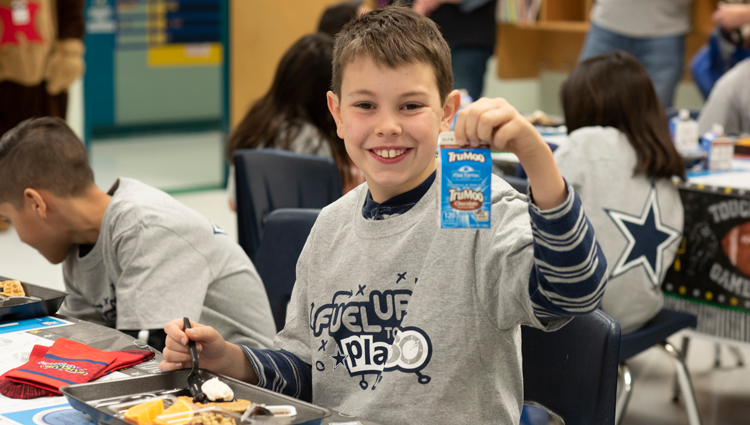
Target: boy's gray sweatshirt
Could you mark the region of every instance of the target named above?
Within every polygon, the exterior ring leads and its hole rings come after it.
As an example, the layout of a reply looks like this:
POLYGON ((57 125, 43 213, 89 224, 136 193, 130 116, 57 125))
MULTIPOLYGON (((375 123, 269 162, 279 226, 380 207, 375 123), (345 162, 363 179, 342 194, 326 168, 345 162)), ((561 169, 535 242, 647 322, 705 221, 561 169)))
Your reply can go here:
POLYGON ((566 316, 588 313, 597 307, 604 288, 606 265, 579 202, 569 185, 569 198, 556 209, 541 211, 497 176, 493 176, 491 230, 439 230, 436 183, 409 212, 383 220, 365 220, 362 213, 368 186, 360 186, 321 212, 297 264, 297 277, 285 327, 274 342, 279 351, 245 349, 263 387, 313 401, 313 403, 384 424, 518 424, 523 400, 520 324, 554 331, 569 320, 566 316))

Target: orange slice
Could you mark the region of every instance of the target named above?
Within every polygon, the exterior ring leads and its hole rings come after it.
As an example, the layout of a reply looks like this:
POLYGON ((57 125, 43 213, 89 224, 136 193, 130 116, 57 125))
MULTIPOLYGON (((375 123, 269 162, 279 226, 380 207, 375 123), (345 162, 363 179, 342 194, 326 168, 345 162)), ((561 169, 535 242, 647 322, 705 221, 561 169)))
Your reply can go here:
POLYGON ((124 414, 124 418, 130 422, 139 425, 154 424, 154 419, 164 411, 163 399, 158 399, 136 405, 127 410, 124 414))
POLYGON ((183 399, 178 399, 174 404, 165 410, 163 412, 159 417, 154 420, 154 424, 167 425, 165 424, 174 425, 183 425, 188 423, 192 420, 194 407, 191 403, 183 399), (165 417, 168 415, 174 415, 170 417, 165 417))

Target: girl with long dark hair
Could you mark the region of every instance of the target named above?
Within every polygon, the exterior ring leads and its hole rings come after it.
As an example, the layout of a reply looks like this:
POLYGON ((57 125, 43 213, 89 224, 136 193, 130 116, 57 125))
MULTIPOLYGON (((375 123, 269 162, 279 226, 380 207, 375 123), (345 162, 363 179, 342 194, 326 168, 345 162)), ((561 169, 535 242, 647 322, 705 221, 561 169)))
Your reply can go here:
POLYGON ((673 181, 674 176, 685 180, 684 164, 671 139, 666 118, 645 68, 630 54, 619 50, 583 61, 572 72, 562 88, 561 94, 569 141, 558 148, 555 155, 560 171, 578 193, 608 262, 609 279, 601 308, 620 323, 624 334, 638 329, 659 312, 664 304, 660 286, 673 261, 683 232, 684 213, 678 190, 673 181))

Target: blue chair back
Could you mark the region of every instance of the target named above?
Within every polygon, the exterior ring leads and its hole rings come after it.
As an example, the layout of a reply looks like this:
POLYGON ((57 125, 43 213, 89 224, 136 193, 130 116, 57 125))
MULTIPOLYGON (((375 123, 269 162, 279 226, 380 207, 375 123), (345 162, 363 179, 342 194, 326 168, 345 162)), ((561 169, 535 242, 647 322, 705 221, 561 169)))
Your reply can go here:
POLYGON ((620 337, 620 324, 601 311, 597 310, 590 314, 576 317, 559 331, 547 332, 522 326, 522 345, 524 388, 524 400, 526 404, 540 405, 563 419, 566 425, 605 425, 614 424, 620 337))
POLYGON ((297 154, 292 152, 274 149, 244 149, 235 151, 233 158, 235 167, 237 197, 238 241, 250 258, 254 261, 267 216, 274 210, 281 208, 322 208, 341 197, 342 191, 336 164, 331 160, 315 156, 297 154))
POLYGON ((296 279, 296 263, 320 211, 316 209, 279 209, 270 213, 267 218, 263 236, 258 249, 255 264, 257 270, 264 284, 269 300, 277 331, 284 329, 287 307, 296 279))

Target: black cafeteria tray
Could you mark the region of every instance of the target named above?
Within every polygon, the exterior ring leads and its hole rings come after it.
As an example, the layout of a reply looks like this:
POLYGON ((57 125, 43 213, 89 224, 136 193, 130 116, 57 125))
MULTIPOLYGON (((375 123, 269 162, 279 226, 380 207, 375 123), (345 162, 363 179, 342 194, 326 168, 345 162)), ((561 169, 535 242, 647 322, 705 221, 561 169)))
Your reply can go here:
MULTIPOLYGON (((95 407, 96 402, 101 400, 171 389, 186 388, 189 368, 176 371, 144 377, 122 380, 92 383, 62 387, 61 391, 67 398, 71 406, 89 415, 93 423, 97 425, 132 425, 131 423, 112 415, 111 410, 106 407, 95 407)), ((206 380, 218 376, 221 380, 231 387, 238 399, 246 399, 256 403, 262 403, 268 405, 293 405, 297 411, 297 415, 290 418, 272 418, 255 421, 259 424, 277 425, 286 424, 320 424, 322 419, 331 416, 332 412, 326 409, 234 379, 205 370, 201 369, 201 374, 206 380)))
MULTIPOLYGON (((67 292, 63 292, 30 284, 29 283, 21 282, 23 288, 26 295, 41 298, 41 300, 19 305, 5 306, 0 306, 0 321, 6 321, 28 319, 55 314, 58 310, 67 294, 67 292)), ((0 276, 0 282, 8 280, 17 280, 0 276)))

